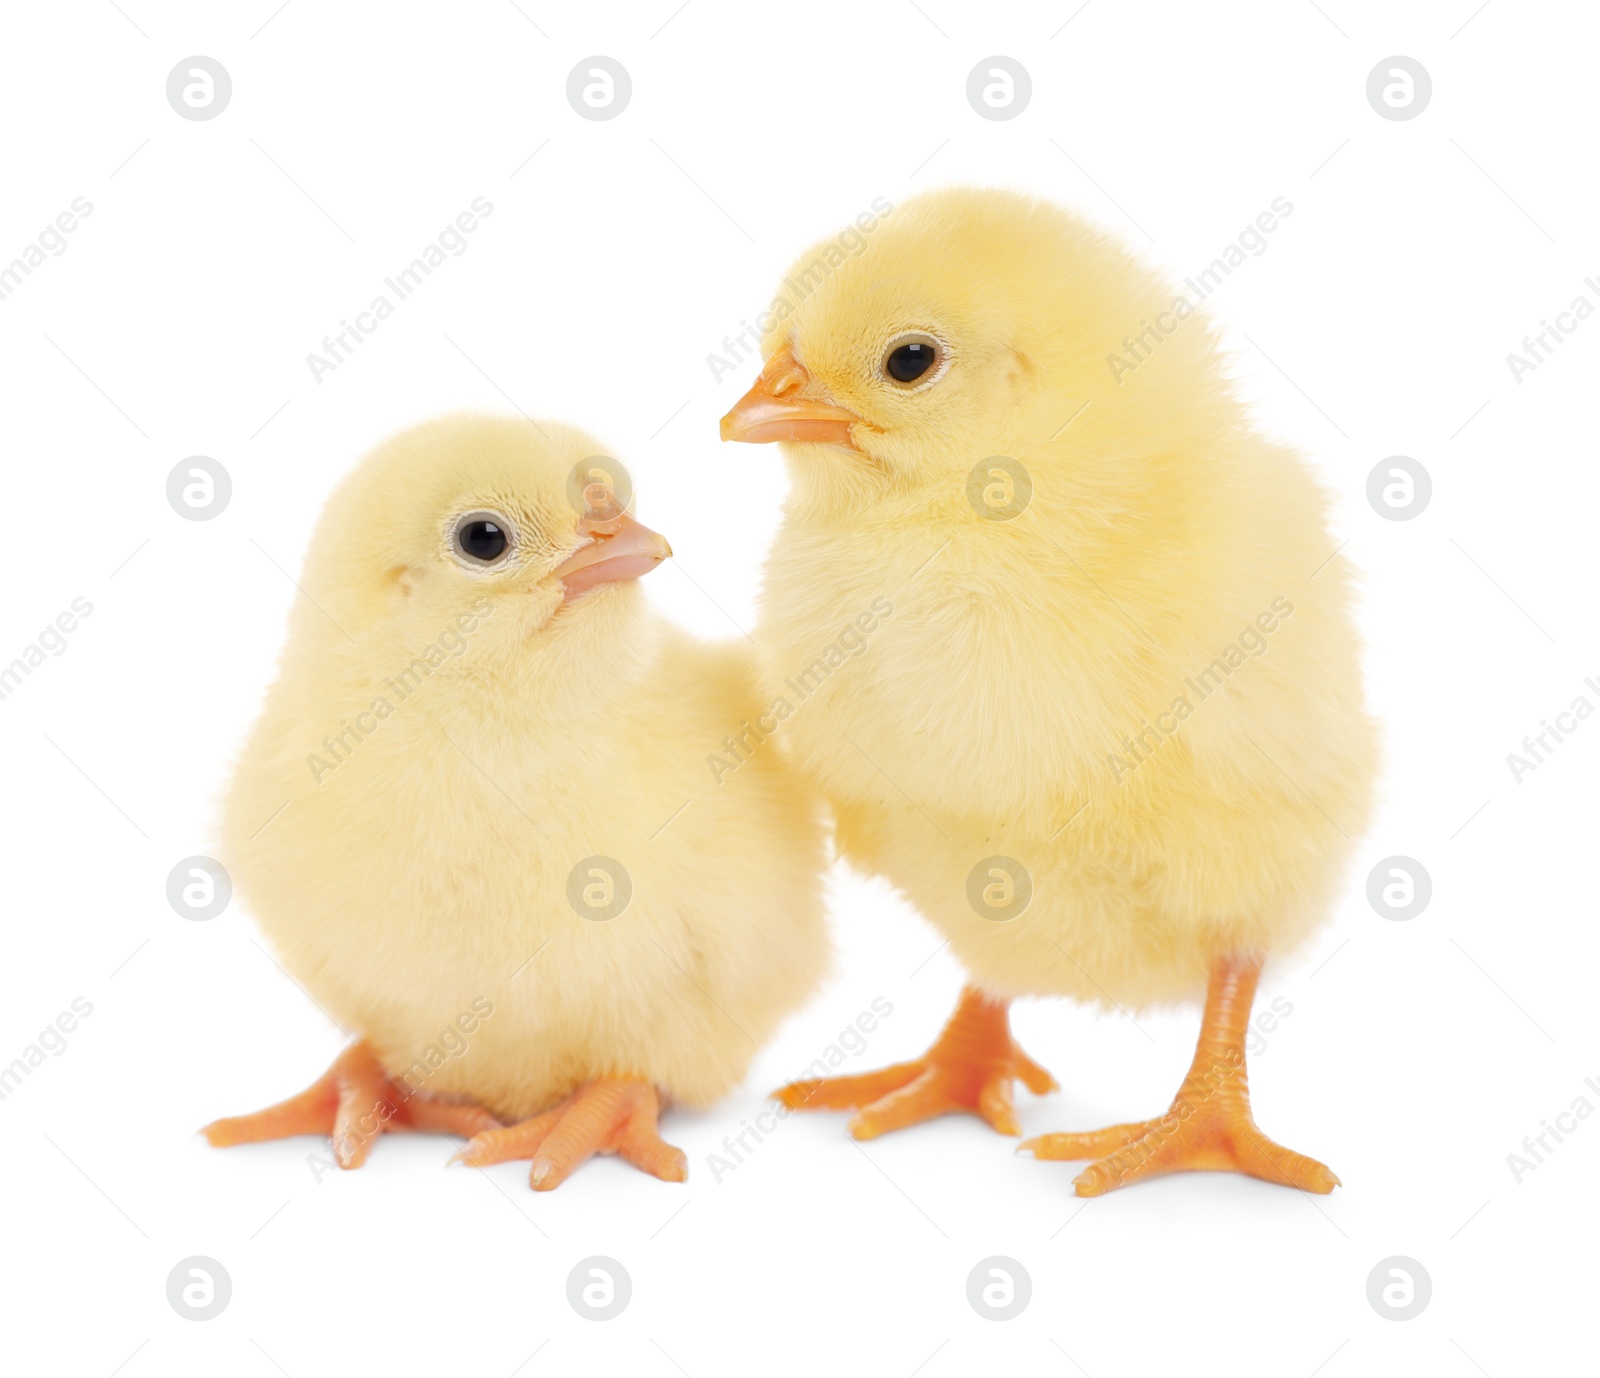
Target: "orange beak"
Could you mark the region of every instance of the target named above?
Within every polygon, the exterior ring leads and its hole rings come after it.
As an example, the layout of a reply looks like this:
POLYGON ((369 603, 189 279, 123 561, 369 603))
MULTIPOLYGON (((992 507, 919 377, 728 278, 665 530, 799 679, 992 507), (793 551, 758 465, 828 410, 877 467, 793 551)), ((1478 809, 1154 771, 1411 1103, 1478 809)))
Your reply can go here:
POLYGON ((720 421, 722 440, 758 443, 786 440, 821 442, 856 450, 852 428, 862 420, 853 413, 805 393, 812 379, 786 347, 769 358, 755 384, 720 421))
POLYGON ((555 577, 562 581, 568 603, 584 591, 604 583, 636 579, 654 568, 673 553, 666 539, 625 513, 603 521, 584 518, 579 525, 580 533, 591 536, 591 543, 579 549, 554 571, 555 577))

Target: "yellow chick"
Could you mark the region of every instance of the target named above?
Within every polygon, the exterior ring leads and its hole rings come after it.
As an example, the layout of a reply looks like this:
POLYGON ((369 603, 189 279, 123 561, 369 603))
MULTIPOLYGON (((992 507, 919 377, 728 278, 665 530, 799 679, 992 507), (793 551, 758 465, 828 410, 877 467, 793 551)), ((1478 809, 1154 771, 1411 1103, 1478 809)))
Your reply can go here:
POLYGON ((331 1135, 339 1164, 356 1168, 386 1128, 475 1135, 460 1156, 471 1165, 528 1157, 533 1187, 550 1190, 594 1152, 615 1152, 664 1180, 685 1178, 685 1156, 657 1134, 661 1099, 702 1107, 740 1081, 757 1046, 816 987, 826 960, 821 812, 775 752, 760 753, 719 781, 706 756, 758 711, 757 670, 743 645, 701 645, 649 610, 634 580, 672 554, 666 542, 631 518, 619 470, 584 433, 556 423, 457 415, 404 432, 372 453, 331 497, 311 545, 278 674, 226 796, 224 861, 291 976, 358 1041, 307 1092, 261 1112, 206 1127, 217 1146, 301 1134, 331 1135))
POLYGON ((1014 1135, 1013 1079, 1042 1093, 1055 1083, 1012 1042, 1005 1005, 1017 996, 1061 994, 1119 1009, 1205 997, 1202 1031, 1192 1068, 1165 1116, 1085 1134, 1050 1135, 1023 1145, 1040 1157, 1095 1161, 1075 1181, 1081 1196, 1185 1168, 1231 1170, 1324 1193, 1338 1183, 1329 1168, 1267 1140, 1251 1118, 1243 1048, 1261 963, 1302 943, 1325 917, 1347 856, 1367 817, 1377 746, 1363 698, 1346 575, 1327 533, 1324 498, 1298 456, 1253 428, 1202 313, 1116 244, 1060 208, 1013 193, 959 189, 922 196, 894 211, 867 236, 846 233, 802 256, 765 318, 761 377, 721 423, 724 440, 781 441, 793 485, 768 565, 759 638, 774 694, 798 701, 781 729, 791 755, 832 802, 842 854, 896 884, 942 932, 973 981, 927 1056, 875 1074, 794 1084, 778 1094, 794 1108, 862 1106, 850 1129, 860 1139, 963 1108, 1014 1135), (866 645, 835 657, 841 627, 853 626, 866 645))

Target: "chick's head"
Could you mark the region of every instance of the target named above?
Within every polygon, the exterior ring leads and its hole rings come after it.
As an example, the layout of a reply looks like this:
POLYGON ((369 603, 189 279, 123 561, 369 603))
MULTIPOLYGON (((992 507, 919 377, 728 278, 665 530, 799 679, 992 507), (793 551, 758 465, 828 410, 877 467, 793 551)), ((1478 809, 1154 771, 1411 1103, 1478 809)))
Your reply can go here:
MULTIPOLYGON (((1088 224, 1046 202, 1000 190, 957 189, 925 194, 894 209, 864 234, 851 230, 802 254, 762 320, 764 367, 756 384, 721 422, 724 440, 782 441, 800 495, 837 503, 892 492, 960 491, 960 478, 983 456, 1038 451, 1087 403, 1129 419, 1129 394, 1106 364, 1125 336, 1176 303, 1157 275, 1088 224)), ((1208 368, 1209 331, 1194 325, 1163 344, 1168 380, 1208 368)), ((1142 429, 1163 402, 1145 387, 1132 423, 1142 429)))
POLYGON ((672 554, 667 542, 627 513, 627 492, 618 493, 619 467, 584 433, 557 423, 463 415, 423 424, 393 438, 369 456, 332 497, 320 523, 306 567, 306 589, 332 625, 354 642, 378 641, 419 648, 470 628, 474 643, 524 661, 544 650, 557 654, 577 637, 587 646, 624 639, 643 608, 633 581, 672 554))

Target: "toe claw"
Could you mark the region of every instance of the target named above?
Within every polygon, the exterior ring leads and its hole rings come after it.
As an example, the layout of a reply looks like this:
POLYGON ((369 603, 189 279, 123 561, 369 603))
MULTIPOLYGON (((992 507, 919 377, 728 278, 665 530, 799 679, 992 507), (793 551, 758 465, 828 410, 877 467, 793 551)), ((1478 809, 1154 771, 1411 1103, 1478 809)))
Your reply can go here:
POLYGON ((1092 1198, 1103 1194, 1116 1184, 1109 1180, 1109 1175, 1101 1164, 1095 1164, 1081 1172, 1073 1181, 1075 1195, 1081 1198, 1092 1198))

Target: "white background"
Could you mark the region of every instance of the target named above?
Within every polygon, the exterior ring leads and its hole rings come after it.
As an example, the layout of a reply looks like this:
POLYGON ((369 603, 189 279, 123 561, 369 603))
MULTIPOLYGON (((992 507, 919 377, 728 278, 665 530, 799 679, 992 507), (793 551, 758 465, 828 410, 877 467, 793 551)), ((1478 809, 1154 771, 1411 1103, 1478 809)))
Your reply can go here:
MULTIPOLYGON (((1505 1158, 1598 1079, 1593 857, 1598 719, 1516 784, 1504 758, 1600 672, 1593 610, 1596 318, 1519 385, 1505 356, 1600 276, 1593 149, 1600 22, 1580 4, 1123 4, 792 3, 371 5, 118 3, 8 8, 0 69, 5 154, 0 263, 81 195, 94 212, 0 307, 5 453, 0 660, 10 660, 79 595, 95 610, 1 708, 7 940, 0 976, 0 1061, 14 1057, 77 996, 94 1012, 1 1106, 6 1370, 67 1375, 423 1373, 846 1374, 1491 1374, 1574 1371, 1591 1351, 1599 1123, 1590 1119, 1518 1184, 1505 1158), (836 1115, 794 1118, 718 1184, 705 1156, 877 995, 895 1006, 854 1069, 920 1052, 948 1013, 962 978, 930 927, 878 882, 836 874, 837 974, 715 1111, 665 1118, 692 1165, 686 1187, 597 1160, 552 1195, 531 1194, 524 1164, 445 1171, 448 1140, 386 1138, 360 1173, 314 1175, 311 1139, 216 1153, 195 1128, 301 1088, 338 1052, 340 1036, 274 966, 238 905, 208 924, 177 918, 163 890, 176 860, 212 848, 215 802, 271 672, 310 528, 336 478, 385 434, 448 408, 517 409, 583 424, 633 467, 643 514, 678 551, 646 587, 668 616, 710 637, 746 628, 785 481, 775 451, 718 445, 716 425, 751 369, 714 381, 705 357, 767 302, 793 254, 884 197, 956 181, 1027 187, 1090 216, 1181 278, 1200 269, 1279 195, 1295 212, 1212 299, 1263 425, 1299 445, 1336 495, 1335 544, 1361 573, 1370 695, 1388 738, 1382 806, 1320 941, 1264 981, 1294 1007, 1251 1068, 1258 1118, 1278 1140, 1329 1162, 1345 1186, 1321 1199, 1222 1174, 1173 1177, 1085 1203, 1071 1196, 1072 1165, 1033 1163, 972 1119, 951 1119, 857 1147, 836 1115), (347 363, 315 383, 304 358, 480 194, 495 212, 347 363), (1390 454, 1414 455, 1433 474, 1433 502, 1416 521, 1383 521, 1365 501, 1366 474, 1390 454), (168 470, 194 453, 218 458, 235 488, 220 519, 180 521, 164 498, 168 470), (628 67, 633 102, 611 123, 580 120, 564 98, 567 72, 592 53, 628 67), (1420 918, 1387 922, 1364 899, 1368 869, 1393 853, 1421 860, 1435 889, 1420 918), (193 53, 221 61, 235 90, 219 119, 188 123, 165 100, 167 72, 193 53), (1033 102, 1012 122, 980 120, 964 98, 968 71, 998 53, 1031 72, 1033 102), (581 1320, 564 1295, 572 1265, 600 1253, 626 1265, 635 1294, 615 1321, 581 1320), (1367 73, 1392 53, 1424 63, 1435 91, 1419 119, 1386 122, 1366 102, 1367 73), (1032 1304, 1008 1324, 978 1317, 964 1293, 974 1263, 999 1253, 1027 1267, 1032 1304), (174 1314, 165 1279, 190 1254, 220 1260, 234 1282, 229 1308, 204 1324, 174 1314), (1368 1305, 1367 1274, 1390 1254, 1422 1262, 1434 1283, 1428 1310, 1399 1324, 1368 1305)), ((1029 1134, 1158 1113, 1191 1056, 1195 1010, 1103 1017, 1054 1001, 1018 1007, 1016 1029, 1064 1090, 1019 1106, 1029 1134)))

